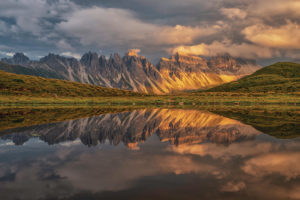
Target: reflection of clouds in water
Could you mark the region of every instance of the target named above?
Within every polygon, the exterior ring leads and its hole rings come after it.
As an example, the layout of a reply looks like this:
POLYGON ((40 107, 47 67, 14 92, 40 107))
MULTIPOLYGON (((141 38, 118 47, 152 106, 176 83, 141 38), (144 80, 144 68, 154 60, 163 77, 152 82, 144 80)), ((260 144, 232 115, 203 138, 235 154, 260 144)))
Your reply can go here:
MULTIPOLYGON (((261 134, 251 127, 230 119, 204 112, 192 111, 180 111, 156 110, 152 112, 145 111, 128 113, 124 115, 103 115, 103 118, 86 118, 82 121, 76 120, 69 123, 64 122, 56 134, 42 135, 43 139, 48 139, 55 144, 57 140, 59 145, 49 146, 44 143, 38 143, 38 139, 28 141, 26 146, 8 146, 12 151, 0 152, 0 192, 4 199, 12 199, 21 197, 25 199, 34 199, 54 196, 63 197, 71 196, 82 191, 94 193, 108 191, 114 192, 131 191, 141 186, 147 177, 156 177, 156 182, 147 187, 153 187, 164 183, 166 177, 172 177, 176 181, 169 186, 174 193, 179 192, 173 188, 184 186, 190 176, 196 180, 190 191, 202 189, 203 196, 212 195, 217 199, 222 199, 224 194, 231 195, 247 194, 252 199, 275 199, 298 198, 300 185, 299 175, 300 151, 300 140, 279 140, 269 137, 254 137, 261 134), (106 136, 102 140, 103 144, 89 148, 80 143, 85 140, 89 145, 93 139, 98 140, 102 133, 106 136), (110 146, 107 139, 116 137, 118 142, 123 140, 126 145, 110 146), (173 138, 181 143, 177 146, 160 142, 165 140, 169 142, 173 138), (142 133, 145 128, 152 133, 157 133, 146 139, 142 133), (108 123, 111 119, 115 119, 114 128, 108 123), (100 129, 93 129, 101 126, 101 122, 108 122, 100 129), (134 148, 138 147, 139 151, 132 151, 127 147, 134 148), (5 155, 7 160, 1 158, 1 154, 5 155), (282 178, 285 184, 278 183, 282 178), (144 139, 146 143, 138 143, 144 139), (199 140, 203 143, 193 143, 199 140), (175 119, 179 115, 181 119, 175 119), (120 130, 124 131, 120 136, 120 130), (230 141, 225 143, 219 141, 230 141), (122 127, 127 127, 125 131, 122 127), (86 138, 84 134, 88 134, 86 138)), ((49 127, 43 125, 39 131, 41 132, 49 127)), ((53 124, 51 131, 57 130, 53 124)), ((5 149, 5 145, 1 149, 5 149)))
POLYGON ((243 157, 253 156, 272 151, 273 150, 277 150, 280 148, 280 144, 273 144, 269 142, 264 142, 258 143, 255 141, 245 141, 247 142, 238 143, 234 143, 228 146, 215 144, 213 143, 209 143, 189 145, 181 145, 177 147, 175 146, 170 146, 170 150, 174 151, 181 154, 189 154, 202 156, 210 156, 214 158, 215 159, 222 159, 230 161, 232 157, 238 156, 243 157))
POLYGON ((130 188, 131 184, 135 181, 146 176, 155 176, 165 174, 187 174, 191 173, 212 174, 217 170, 214 166, 206 163, 193 160, 192 158, 175 154, 163 151, 165 149, 160 149, 161 151, 152 152, 136 151, 115 151, 105 152, 98 151, 91 154, 84 154, 80 155, 79 159, 69 162, 65 165, 60 167, 57 169, 59 174, 71 181, 74 186, 83 190, 101 191, 110 190, 115 191, 130 188))
POLYGON ((256 176, 261 177, 272 174, 279 174, 283 176, 288 180, 290 179, 299 177, 300 173, 300 152, 281 152, 279 153, 273 153, 262 155, 257 156, 247 160, 242 168, 246 173, 256 176))
MULTIPOLYGON (((255 140, 238 143, 234 143, 227 146, 208 143, 195 145, 171 146, 161 143, 156 139, 151 138, 145 143, 140 145, 140 151, 131 151, 124 146, 104 148, 88 148, 76 145, 72 146, 65 146, 57 145, 55 153, 44 156, 42 155, 29 159, 30 163, 23 165, 19 163, 14 163, 15 165, 8 164, 0 169, 2 176, 9 172, 16 174, 14 182, 0 182, 1 188, 0 190, 7 199, 14 199, 11 197, 18 197, 20 193, 15 193, 5 196, 5 191, 12 190, 13 192, 17 188, 22 188, 22 197, 29 199, 36 197, 42 198, 54 194, 61 197, 72 195, 78 192, 83 191, 97 192, 102 191, 116 191, 128 190, 133 187, 136 187, 136 183, 145 177, 158 176, 169 174, 180 177, 188 174, 192 174, 196 177, 205 177, 207 181, 216 181, 215 186, 216 194, 220 195, 224 192, 234 193, 252 191, 254 195, 261 195, 262 190, 260 184, 263 184, 266 189, 263 194, 271 198, 275 193, 278 198, 297 197, 297 186, 291 187, 290 179, 285 179, 287 187, 281 187, 275 192, 271 192, 280 186, 272 183, 272 176, 262 183, 256 176, 266 173, 267 174, 278 173, 287 177, 297 178, 296 174, 300 172, 291 170, 296 169, 299 162, 299 157, 297 153, 297 142, 289 142, 275 143, 255 140), (283 149, 293 151, 287 154, 279 153, 283 149), (241 158, 243 162, 235 163, 236 158, 241 158), (268 160, 276 160, 277 155, 280 160, 274 163, 268 160), (274 167, 272 168, 268 167, 271 163, 274 167), (263 168, 271 169, 271 171, 267 171, 263 168), (246 174, 255 175, 250 177, 246 174), (263 160, 266 164, 261 164, 263 160), (247 168, 244 166, 251 166, 247 168)), ((204 187, 202 181, 198 187, 204 187)))
POLYGON ((225 192, 237 192, 241 190, 245 189, 246 185, 244 182, 239 182, 235 183, 233 182, 229 182, 227 183, 223 186, 222 186, 221 190, 225 192))
POLYGON ((60 143, 61 146, 70 147, 76 145, 80 145, 81 143, 82 142, 78 139, 74 141, 71 141, 60 143))
POLYGON ((11 146, 15 144, 12 142, 4 142, 6 143, 2 143, 1 142, 0 147, 3 146, 11 146))

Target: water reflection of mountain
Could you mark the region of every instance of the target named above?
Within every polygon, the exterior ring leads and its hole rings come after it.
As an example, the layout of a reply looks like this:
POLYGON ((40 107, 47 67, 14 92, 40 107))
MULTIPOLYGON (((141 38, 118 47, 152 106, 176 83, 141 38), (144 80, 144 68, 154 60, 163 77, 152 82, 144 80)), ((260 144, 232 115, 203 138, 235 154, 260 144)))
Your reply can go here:
POLYGON ((251 139, 256 135, 260 133, 250 126, 231 119, 207 112, 194 110, 153 109, 155 110, 143 110, 113 114, 104 114, 96 117, 92 117, 56 123, 42 125, 38 125, 30 127, 9 130, 2 132, 2 139, 10 139, 17 145, 22 145, 28 140, 33 137, 37 137, 41 140, 51 144, 55 144, 67 141, 73 141, 79 138, 84 145, 92 146, 109 141, 112 145, 117 145, 122 142, 132 149, 137 144, 144 141, 153 134, 157 134, 162 141, 168 141, 175 145, 206 142, 210 142, 227 144, 236 141, 251 139))

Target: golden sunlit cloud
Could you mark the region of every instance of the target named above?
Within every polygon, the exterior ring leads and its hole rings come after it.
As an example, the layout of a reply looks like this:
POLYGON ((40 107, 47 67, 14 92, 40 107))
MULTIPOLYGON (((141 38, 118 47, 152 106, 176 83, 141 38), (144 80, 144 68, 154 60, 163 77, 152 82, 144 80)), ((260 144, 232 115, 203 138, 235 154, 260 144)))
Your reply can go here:
POLYGON ((248 40, 259 45, 267 46, 268 47, 279 48, 300 49, 300 27, 297 23, 288 22, 287 24, 279 27, 274 27, 266 25, 261 24, 250 26, 244 29, 242 32, 248 40))
POLYGON ((224 53, 228 53, 234 56, 238 57, 242 56, 246 58, 270 58, 274 56, 274 55, 279 56, 281 56, 280 55, 279 51, 273 50, 267 47, 263 47, 247 43, 235 44, 228 40, 221 41, 223 42, 215 41, 210 44, 200 43, 202 44, 187 46, 179 46, 175 48, 170 50, 170 52, 174 53, 178 52, 186 54, 196 55, 207 56, 213 56, 224 53))
POLYGON ((300 11, 299 13, 300 7, 300 1, 298 0, 260 0, 256 2, 249 4, 247 10, 252 16, 257 17, 266 18, 270 18, 274 16, 284 16, 287 18, 293 17, 300 16, 300 11))
POLYGON ((167 45, 192 44, 197 38, 211 35, 221 30, 222 26, 221 25, 215 26, 208 26, 204 25, 192 26, 177 25, 173 26, 169 25, 165 25, 153 24, 137 19, 135 15, 129 11, 121 9, 113 8, 108 9, 106 8, 94 7, 92 8, 84 9, 76 11, 70 15, 68 19, 59 24, 59 29, 65 31, 78 38, 80 38, 80 42, 85 45, 98 45, 99 47, 108 46, 110 47, 123 45, 129 48, 134 47, 149 47, 167 45))
POLYGON ((199 37, 208 36, 213 34, 220 30, 221 30, 221 26, 203 27, 193 27, 177 25, 174 27, 161 27, 161 29, 158 33, 154 33, 156 40, 166 44, 186 44, 193 43, 195 39, 199 37))

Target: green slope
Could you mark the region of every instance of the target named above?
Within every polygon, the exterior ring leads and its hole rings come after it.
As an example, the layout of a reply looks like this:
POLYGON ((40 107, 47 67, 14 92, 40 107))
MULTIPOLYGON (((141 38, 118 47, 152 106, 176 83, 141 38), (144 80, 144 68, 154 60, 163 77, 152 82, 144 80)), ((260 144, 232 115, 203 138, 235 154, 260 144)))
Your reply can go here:
POLYGON ((61 97, 91 97, 114 96, 141 96, 142 94, 137 93, 123 90, 107 88, 86 84, 61 80, 44 78, 33 76, 21 75, 5 72, 0 70, 0 95, 23 95, 27 96, 50 97, 56 96, 61 97))
POLYGON ((258 130, 266 134, 279 138, 295 138, 300 137, 300 128, 299 124, 300 118, 300 111, 273 111, 272 109, 268 110, 250 109, 231 109, 233 110, 221 111, 223 110, 215 111, 211 111, 220 115, 233 119, 235 119, 244 123, 252 126, 258 130))
POLYGON ((265 67, 251 75, 242 78, 237 81, 232 82, 215 87, 206 91, 213 92, 274 92, 278 93, 299 92, 300 90, 300 64, 287 62, 279 62, 281 63, 276 63, 270 66, 265 67))
POLYGON ((8 64, 1 62, 0 63, 0 70, 2 70, 6 72, 9 72, 24 75, 29 75, 43 77, 48 78, 63 79, 65 78, 59 75, 54 72, 40 68, 30 68, 19 65, 14 65, 8 64))

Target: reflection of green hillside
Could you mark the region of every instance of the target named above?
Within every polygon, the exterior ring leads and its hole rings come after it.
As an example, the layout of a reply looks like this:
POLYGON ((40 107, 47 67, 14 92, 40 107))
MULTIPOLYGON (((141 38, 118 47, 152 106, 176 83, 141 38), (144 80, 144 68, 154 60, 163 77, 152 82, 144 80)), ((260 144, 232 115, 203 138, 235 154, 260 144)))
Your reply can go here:
POLYGON ((49 107, 50 108, 44 107, 46 108, 19 108, 13 109, 9 108, 5 109, 0 109, 0 132, 7 129, 23 127, 50 123, 59 122, 67 120, 76 119, 92 116, 95 116, 107 113, 123 112, 135 109, 133 108, 128 108, 116 107, 112 108, 108 107, 105 108, 101 107, 74 107, 70 108, 70 107, 53 108, 49 107))
POLYGON ((252 126, 258 130, 266 134, 271 135, 278 138, 291 138, 300 137, 300 112, 298 111, 292 112, 294 111, 284 111, 260 110, 253 110, 239 109, 241 110, 235 109, 237 110, 231 110, 223 111, 221 110, 211 111, 217 114, 223 115, 223 116, 241 121, 243 123, 248 124, 252 126))
MULTIPOLYGON (((296 108, 295 111, 286 109, 279 109, 275 111, 270 109, 243 107, 233 108, 235 107, 221 107, 209 106, 207 107, 199 107, 198 110, 206 110, 226 117, 240 121, 243 123, 248 124, 260 131, 278 138, 291 138, 300 137, 300 112, 296 108)), ((117 106, 113 107, 63 107, 55 108, 57 107, 17 108, 4 108, 0 109, 0 131, 2 131, 13 128, 19 128, 29 126, 52 123, 68 120, 100 115, 107 113, 114 113, 134 110, 140 107, 133 106, 129 106, 120 107, 117 106)))

